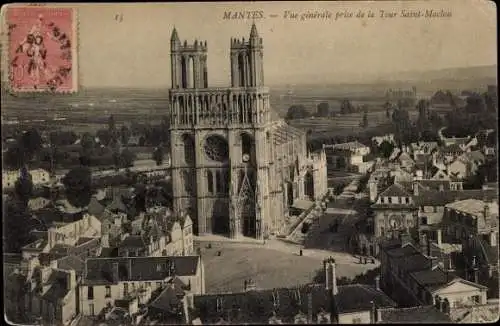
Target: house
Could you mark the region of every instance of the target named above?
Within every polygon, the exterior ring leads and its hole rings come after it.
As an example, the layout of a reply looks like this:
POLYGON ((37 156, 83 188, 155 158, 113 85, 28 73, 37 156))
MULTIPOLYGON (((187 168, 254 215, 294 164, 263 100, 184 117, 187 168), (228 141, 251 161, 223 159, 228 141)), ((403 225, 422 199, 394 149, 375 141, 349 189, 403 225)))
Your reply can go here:
POLYGON ((28 207, 30 211, 36 211, 43 208, 47 207, 51 202, 51 200, 47 198, 43 197, 38 197, 29 199, 28 203, 28 207))
POLYGON ((464 240, 467 240, 470 236, 483 235, 489 235, 494 231, 498 231, 498 222, 499 210, 497 201, 486 201, 475 199, 467 199, 453 202, 446 205, 442 223, 445 232, 445 236, 452 242, 456 242, 460 243, 464 240))
POLYGON ((412 193, 408 192, 404 187, 396 183, 390 186, 379 194, 376 202, 371 207, 374 212, 374 235, 377 237, 384 238, 397 237, 400 233, 408 231, 410 229, 416 228, 417 224, 417 215, 418 209, 414 203, 412 193))
POLYGON ((357 284, 337 286, 335 261, 331 258, 324 261, 324 269, 326 280, 326 284, 307 284, 289 288, 263 289, 257 289, 254 283, 245 281, 242 292, 199 295, 195 295, 192 301, 188 299, 188 318, 192 323, 211 324, 218 323, 241 324, 303 324, 312 323, 323 324, 340 323, 344 324, 367 323, 374 323, 373 309, 395 307, 395 303, 389 298, 376 286, 357 284))
POLYGON ((473 304, 485 304, 487 300, 487 287, 465 280, 438 266, 435 259, 421 253, 412 243, 408 235, 403 235, 400 240, 388 242, 382 245, 381 256, 381 273, 382 287, 400 306, 405 307, 419 305, 436 305, 442 311, 448 314, 454 309, 473 304))
POLYGON ((92 258, 86 260, 84 278, 80 288, 79 309, 82 315, 89 316, 98 316, 106 307, 114 307, 119 305, 128 312, 137 312, 139 304, 145 304, 149 302, 153 292, 160 291, 169 285, 173 278, 178 278, 194 294, 205 294, 205 274, 202 259, 198 256, 161 256, 159 257, 126 257, 104 258, 92 258))
POLYGON ((74 253, 75 255, 84 257, 96 254, 99 248, 99 238, 101 234, 101 224, 99 220, 93 216, 86 213, 81 213, 81 218, 75 221, 67 222, 62 222, 54 221, 45 225, 47 231, 39 231, 35 232, 38 239, 22 248, 22 255, 24 260, 30 260, 35 258, 39 259, 41 254, 52 256, 65 256, 74 253))
POLYGON ((323 148, 325 152, 328 169, 343 169, 357 171, 361 170, 366 171, 365 163, 367 163, 365 158, 370 154, 370 147, 360 143, 356 141, 331 145, 324 144, 323 148))
POLYGON ((412 143, 410 145, 411 151, 414 157, 418 155, 430 155, 437 150, 439 146, 437 142, 423 142, 418 141, 420 142, 412 143))
POLYGON ((28 304, 27 310, 39 316, 43 321, 53 325, 68 325, 74 320, 77 315, 77 285, 76 272, 73 270, 65 270, 49 267, 41 266, 35 270, 32 280, 32 297, 28 304))
POLYGON ((395 144, 395 139, 394 134, 386 134, 382 136, 375 136, 371 138, 372 143, 374 143, 378 146, 379 146, 385 141, 391 144, 395 144))
POLYGON ((414 168, 416 165, 416 163, 409 152, 409 149, 404 149, 399 155, 396 159, 395 161, 399 164, 401 168, 409 172, 413 172, 414 168))
POLYGON ((459 145, 455 144, 452 144, 440 149, 439 152, 443 157, 445 159, 443 160, 445 164, 450 163, 454 161, 461 155, 465 152, 463 150, 459 145))
POLYGON ((376 323, 380 324, 393 324, 416 323, 418 320, 418 323, 451 323, 451 318, 434 305, 427 305, 425 306, 420 306, 404 308, 388 308, 378 309, 377 314, 378 318, 376 323))
MULTIPOLYGON (((43 169, 35 169, 27 171, 31 177, 32 184, 36 187, 41 186, 50 182, 50 173, 43 169)), ((19 178, 22 171, 14 170, 8 171, 2 171, 2 187, 6 189, 11 189, 14 187, 16 182, 19 178)))
POLYGON ((499 257, 498 252, 499 245, 498 230, 494 230, 489 234, 471 236, 467 239, 462 241, 462 253, 465 264, 465 278, 478 283, 487 285, 489 280, 494 277, 498 278, 498 261, 499 257))

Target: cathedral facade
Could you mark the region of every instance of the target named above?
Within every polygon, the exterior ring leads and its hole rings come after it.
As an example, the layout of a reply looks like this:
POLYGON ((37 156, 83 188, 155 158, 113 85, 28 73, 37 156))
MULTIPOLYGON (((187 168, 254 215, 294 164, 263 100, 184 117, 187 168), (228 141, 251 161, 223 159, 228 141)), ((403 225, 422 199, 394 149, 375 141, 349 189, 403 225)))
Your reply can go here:
POLYGON ((284 229, 289 208, 298 199, 318 200, 327 193, 326 158, 324 152, 309 153, 306 146, 306 134, 301 130, 289 126, 271 110, 269 98, 269 89, 264 86, 263 55, 263 40, 258 36, 257 27, 253 25, 248 40, 231 39, 230 63, 231 67, 231 86, 226 88, 209 88, 207 72, 207 43, 197 41, 193 43, 181 42, 175 27, 171 37, 171 63, 172 87, 169 92, 170 110, 171 161, 174 211, 187 211, 192 218, 195 233, 200 235, 214 233, 236 238, 241 236, 261 239, 271 234, 278 234, 284 229))

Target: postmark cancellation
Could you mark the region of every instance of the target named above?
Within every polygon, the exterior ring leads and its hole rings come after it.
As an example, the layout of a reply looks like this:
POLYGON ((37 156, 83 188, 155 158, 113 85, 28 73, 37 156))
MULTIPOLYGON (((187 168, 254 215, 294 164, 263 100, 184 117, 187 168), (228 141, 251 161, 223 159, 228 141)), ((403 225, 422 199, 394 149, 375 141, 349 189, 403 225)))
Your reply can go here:
POLYGON ((8 71, 8 87, 11 92, 37 92, 72 93, 78 91, 78 18, 76 9, 69 7, 45 6, 13 5, 3 9, 3 13, 7 31, 6 46, 6 67, 8 71))

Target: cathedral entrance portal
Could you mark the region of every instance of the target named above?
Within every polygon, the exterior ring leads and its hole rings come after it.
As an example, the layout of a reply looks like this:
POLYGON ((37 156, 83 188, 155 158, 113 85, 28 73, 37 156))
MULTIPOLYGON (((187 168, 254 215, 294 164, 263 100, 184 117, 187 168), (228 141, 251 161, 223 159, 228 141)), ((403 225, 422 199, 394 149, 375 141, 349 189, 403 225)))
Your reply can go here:
POLYGON ((227 203, 220 199, 219 199, 214 202, 212 217, 212 232, 216 234, 225 235, 225 236, 229 235, 230 230, 229 211, 227 203))
POLYGON ((240 212, 240 216, 242 225, 242 232, 245 237, 256 237, 256 227, 255 196, 251 181, 247 173, 245 173, 241 185, 238 201, 238 211, 240 212))

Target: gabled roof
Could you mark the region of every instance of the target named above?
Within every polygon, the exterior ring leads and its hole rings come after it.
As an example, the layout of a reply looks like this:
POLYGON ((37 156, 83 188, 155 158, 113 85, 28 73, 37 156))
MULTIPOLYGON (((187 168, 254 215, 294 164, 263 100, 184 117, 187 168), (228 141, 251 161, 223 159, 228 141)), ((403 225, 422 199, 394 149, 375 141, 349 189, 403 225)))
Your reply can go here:
POLYGON ((85 269, 85 264, 83 260, 76 256, 71 255, 58 259, 57 263, 57 267, 60 269, 67 270, 75 270, 77 276, 79 276, 83 275, 84 267, 85 269))
POLYGON ((486 190, 478 189, 478 190, 438 191, 426 190, 420 191, 418 196, 414 196, 414 201, 417 206, 444 206, 447 204, 457 201, 465 199, 482 199, 487 198, 488 200, 492 200, 498 197, 497 191, 493 189, 486 190))
POLYGON ((448 273, 439 268, 434 268, 436 269, 431 269, 419 271, 414 272, 410 274, 413 279, 420 285, 424 287, 440 285, 443 285, 448 283, 456 277, 453 273, 449 272, 448 273))
POLYGON ((397 183, 394 183, 386 189, 380 193, 379 197, 408 197, 412 195, 406 191, 402 186, 397 183))
POLYGON ((108 210, 112 212, 119 212, 126 213, 128 212, 128 208, 126 206, 123 202, 121 198, 121 196, 116 196, 112 199, 114 200, 105 208, 108 210))
POLYGON ((457 143, 453 143, 453 144, 447 146, 441 149, 440 152, 444 154, 451 154, 458 153, 460 154, 464 152, 457 143))
POLYGON ((421 306, 406 308, 387 308, 379 310, 380 318, 379 324, 390 323, 396 323, 400 324, 409 323, 451 323, 451 319, 444 313, 440 311, 433 306, 429 305, 430 306, 421 306))
POLYGON ((139 235, 130 235, 123 239, 120 244, 120 248, 146 248, 147 244, 143 236, 139 235))
POLYGON ((113 280, 113 265, 117 263, 120 281, 151 281, 162 280, 172 276, 191 276, 196 274, 198 268, 199 256, 163 256, 161 257, 124 257, 102 258, 90 258, 86 260, 86 273, 84 281, 85 284, 115 284, 115 280, 113 280))
POLYGON ((498 216, 499 212, 499 208, 497 203, 487 203, 482 200, 474 199, 470 198, 463 200, 454 202, 446 205, 445 207, 451 209, 465 213, 475 217, 482 217, 484 212, 485 205, 489 206, 491 216, 498 216))
POLYGON ((311 294, 313 313, 313 318, 321 311, 333 312, 333 296, 325 289, 324 285, 316 284, 314 285, 307 285, 290 288, 284 288, 259 290, 237 293, 213 294, 200 295, 194 297, 194 307, 193 318, 199 317, 203 323, 211 324, 216 323, 222 318, 230 321, 231 324, 241 324, 245 323, 256 324, 267 324, 269 320, 273 315, 284 323, 293 323, 294 317, 301 312, 305 314, 308 310, 308 294, 311 294))
POLYGON ((354 284, 350 285, 339 286, 337 295, 335 295, 335 301, 337 313, 341 314, 344 313, 357 312, 371 310, 373 306, 378 307, 397 307, 396 303, 381 291, 375 289, 375 288, 365 284, 354 284))

